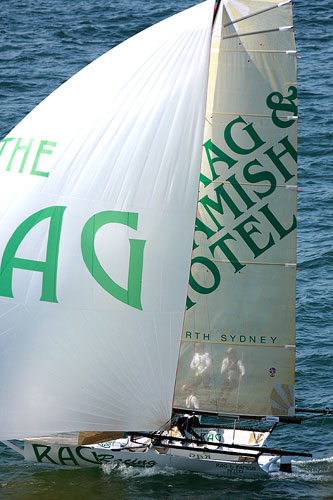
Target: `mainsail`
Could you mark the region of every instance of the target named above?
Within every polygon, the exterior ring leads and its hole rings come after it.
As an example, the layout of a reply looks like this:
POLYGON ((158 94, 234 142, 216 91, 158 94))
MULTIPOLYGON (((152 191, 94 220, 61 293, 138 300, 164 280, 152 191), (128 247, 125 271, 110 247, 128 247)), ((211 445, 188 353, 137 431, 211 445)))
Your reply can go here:
POLYGON ((247 415, 294 415, 296 240, 296 172, 297 124, 296 55, 290 2, 250 0, 231 0, 223 2, 213 31, 198 206, 186 311, 174 403, 175 407, 247 415))
POLYGON ((170 418, 187 291, 195 217, 207 88, 207 81, 214 1, 209 0, 150 28, 110 51, 69 80, 30 113, 0 144, 0 213, 1 225, 0 248, 0 307, 1 313, 0 358, 0 439, 35 436, 68 431, 150 430, 158 428, 170 418))

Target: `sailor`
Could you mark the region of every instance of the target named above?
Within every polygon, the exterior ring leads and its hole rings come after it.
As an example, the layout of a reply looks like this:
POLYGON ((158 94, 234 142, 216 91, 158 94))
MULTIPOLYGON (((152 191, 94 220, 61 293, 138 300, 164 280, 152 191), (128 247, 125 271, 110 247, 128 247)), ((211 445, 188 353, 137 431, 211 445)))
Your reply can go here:
POLYGON ((193 413, 194 414, 185 414, 177 418, 176 423, 177 426, 179 431, 183 437, 192 439, 194 437, 200 440, 200 436, 196 433, 193 427, 198 427, 200 424, 200 417, 199 417, 193 413))
POLYGON ((245 373, 245 369, 242 361, 238 358, 237 353, 234 348, 231 347, 226 350, 226 357, 223 359, 221 367, 221 373, 223 376, 224 380, 221 386, 220 395, 221 401, 223 402, 227 401, 230 395, 230 392, 239 387, 245 373))
POLYGON ((199 409, 200 407, 200 405, 198 397, 194 394, 189 394, 186 398, 186 407, 190 409, 199 409))
POLYGON ((192 389, 195 391, 200 385, 204 385, 207 388, 210 384, 210 368, 212 363, 210 355, 207 351, 205 352, 204 344, 200 343, 195 343, 195 351, 191 362, 190 367, 194 375, 192 382, 192 389))

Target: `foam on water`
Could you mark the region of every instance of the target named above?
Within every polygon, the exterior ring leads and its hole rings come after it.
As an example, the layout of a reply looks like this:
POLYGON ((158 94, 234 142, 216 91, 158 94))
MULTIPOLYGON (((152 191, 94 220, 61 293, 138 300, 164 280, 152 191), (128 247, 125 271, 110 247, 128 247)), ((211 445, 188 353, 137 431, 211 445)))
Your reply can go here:
POLYGON ((155 467, 141 467, 143 468, 135 467, 128 467, 123 464, 103 464, 102 469, 105 474, 113 474, 115 471, 120 474, 122 478, 126 479, 137 478, 139 477, 144 478, 154 476, 172 476, 172 477, 176 474, 187 474, 185 471, 177 470, 171 467, 164 467, 162 468, 154 466, 155 467))

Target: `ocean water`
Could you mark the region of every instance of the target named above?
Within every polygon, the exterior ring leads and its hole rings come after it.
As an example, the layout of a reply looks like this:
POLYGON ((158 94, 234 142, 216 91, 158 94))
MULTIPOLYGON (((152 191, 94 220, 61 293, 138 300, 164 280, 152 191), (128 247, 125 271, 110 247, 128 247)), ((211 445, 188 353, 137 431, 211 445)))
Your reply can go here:
MULTIPOLYGON (((333 272, 332 189, 333 69, 330 25, 333 15, 328 2, 323 0, 308 2, 298 0, 294 7, 294 21, 298 54, 299 136, 298 265, 297 296, 297 327, 296 402, 299 407, 333 408, 332 393, 332 277, 333 272)), ((198 2, 194 0, 175 1, 149 0, 77 0, 70 2, 63 0, 8 0, 1 2, 0 55, 0 136, 6 135, 29 111, 58 86, 91 61, 133 34, 198 2)), ((57 468, 25 462, 11 450, 0 444, 0 498, 13 500, 39 498, 47 500, 134 499, 186 499, 195 497, 200 500, 228 499, 279 499, 326 500, 333 499, 333 418, 309 419, 300 426, 283 426, 273 434, 270 444, 311 451, 314 456, 312 460, 295 460, 293 474, 272 475, 268 480, 252 480, 224 479, 170 470, 137 471, 128 469, 111 471, 107 468, 87 469, 57 468)))

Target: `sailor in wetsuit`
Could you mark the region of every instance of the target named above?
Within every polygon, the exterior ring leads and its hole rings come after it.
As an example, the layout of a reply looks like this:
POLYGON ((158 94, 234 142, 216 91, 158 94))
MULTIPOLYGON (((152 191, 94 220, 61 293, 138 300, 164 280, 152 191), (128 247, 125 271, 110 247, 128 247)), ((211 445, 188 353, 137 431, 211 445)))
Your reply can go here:
POLYGON ((194 431, 193 427, 195 427, 200 425, 200 418, 196 415, 192 415, 186 414, 177 418, 176 423, 178 429, 182 436, 186 438, 190 438, 195 437, 195 438, 200 440, 201 439, 199 435, 194 431))

